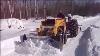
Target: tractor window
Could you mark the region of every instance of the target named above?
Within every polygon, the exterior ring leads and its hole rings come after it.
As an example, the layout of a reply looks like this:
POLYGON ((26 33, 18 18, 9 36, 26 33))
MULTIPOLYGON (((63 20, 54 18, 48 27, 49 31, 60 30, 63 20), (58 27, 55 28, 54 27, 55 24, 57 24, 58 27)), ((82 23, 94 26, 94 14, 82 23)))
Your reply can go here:
POLYGON ((55 19, 48 19, 44 21, 42 21, 42 25, 45 26, 54 26, 55 24, 55 19))

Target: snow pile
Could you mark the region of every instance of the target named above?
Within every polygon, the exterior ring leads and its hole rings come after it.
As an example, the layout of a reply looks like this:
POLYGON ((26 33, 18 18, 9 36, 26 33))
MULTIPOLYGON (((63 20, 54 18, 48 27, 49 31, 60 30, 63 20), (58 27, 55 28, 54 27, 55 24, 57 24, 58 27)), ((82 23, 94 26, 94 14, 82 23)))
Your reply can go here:
POLYGON ((12 52, 14 52, 15 48, 15 46, 14 42, 16 41, 20 41, 20 37, 19 36, 17 37, 12 38, 5 40, 1 41, 0 45, 1 43, 1 56, 4 56, 12 52))
POLYGON ((1 25, 0 29, 2 30, 10 28, 7 26, 12 26, 10 27, 15 29, 16 28, 20 28, 20 27, 24 28, 24 26, 23 21, 15 18, 10 18, 6 19, 0 19, 1 21, 1 25))
POLYGON ((84 17, 82 16, 77 15, 73 15, 73 17, 71 18, 76 19, 80 21, 84 19, 84 17))
POLYGON ((91 26, 91 36, 89 44, 89 48, 90 56, 100 56, 100 19, 99 21, 92 25, 91 26))
POLYGON ((90 28, 90 25, 96 24, 94 23, 100 20, 100 16, 98 15, 97 15, 93 17, 92 16, 90 17, 86 17, 86 19, 85 19, 81 22, 78 24, 82 25, 82 29, 83 31, 87 29, 89 26, 90 28))
POLYGON ((13 29, 23 29, 21 30, 25 29, 25 25, 26 27, 31 21, 32 23, 34 19, 32 19, 32 18, 27 20, 23 19, 20 20, 16 18, 9 18, 7 19, 0 19, 1 23, 0 22, 1 25, 0 30, 13 29), (11 28, 7 27, 10 26, 11 26, 11 28))
POLYGON ((77 15, 73 15, 73 17, 71 18, 79 20, 78 21, 78 23, 84 22, 82 21, 85 19, 87 18, 82 16, 77 15))
POLYGON ((50 16, 48 16, 47 19, 54 19, 54 17, 50 16))
POLYGON ((18 42, 16 42, 15 51, 16 52, 12 52, 14 53, 7 55, 10 56, 25 56, 23 55, 32 56, 61 56, 60 50, 53 47, 49 45, 48 40, 39 40, 35 39, 31 40, 30 39, 26 40, 26 41, 22 43, 18 42))
POLYGON ((0 25, 0 30, 8 29, 7 25, 8 27, 7 19, 0 19, 0 23, 1 27, 0 25))

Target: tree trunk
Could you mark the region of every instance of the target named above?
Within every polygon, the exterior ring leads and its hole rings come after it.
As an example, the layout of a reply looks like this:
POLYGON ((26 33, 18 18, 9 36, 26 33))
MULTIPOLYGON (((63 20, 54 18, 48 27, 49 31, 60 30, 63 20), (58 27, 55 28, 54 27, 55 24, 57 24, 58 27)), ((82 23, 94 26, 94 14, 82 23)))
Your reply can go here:
POLYGON ((46 1, 44 1, 44 6, 43 4, 44 8, 44 19, 46 19, 46 1))
POLYGON ((31 17, 31 8, 32 10, 31 5, 31 0, 30 1, 30 19, 31 17))
POLYGON ((25 0, 25 9, 26 17, 25 15, 26 19, 27 21, 28 19, 28 12, 27 8, 28 10, 27 5, 27 1, 25 0))
POLYGON ((11 19, 12 17, 12 12, 11 14, 11 19))
POLYGON ((22 15, 21 9, 19 10, 20 16, 20 21, 22 17, 21 13, 22 15))
POLYGON ((38 16, 38 9, 37 0, 35 0, 35 15, 34 13, 36 20, 38 16))
POLYGON ((4 20, 5 18, 5 11, 4 13, 4 20))

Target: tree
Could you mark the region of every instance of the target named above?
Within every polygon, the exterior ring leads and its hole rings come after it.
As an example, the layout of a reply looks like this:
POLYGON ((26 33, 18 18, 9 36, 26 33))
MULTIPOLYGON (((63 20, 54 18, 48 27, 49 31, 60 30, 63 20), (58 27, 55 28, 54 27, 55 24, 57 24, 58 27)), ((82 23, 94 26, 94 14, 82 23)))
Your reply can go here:
POLYGON ((22 7, 22 2, 20 2, 19 10, 20 18, 19 19, 23 18, 22 17, 22 9, 21 11, 22 7))
POLYGON ((32 3, 31 5, 32 0, 30 0, 29 11, 29 17, 33 17, 31 15, 32 6, 31 8, 32 3))
POLYGON ((8 1, 8 4, 10 13, 11 19, 13 17, 14 9, 14 4, 12 0, 10 1, 8 1))
POLYGON ((44 10, 44 17, 46 20, 46 1, 44 0, 43 4, 44 10))
POLYGON ((36 20, 38 16, 38 5, 37 0, 35 0, 35 15, 34 13, 36 20))
POLYGON ((1 11, 3 12, 3 16, 4 20, 6 18, 5 15, 6 17, 5 12, 5 8, 6 10, 5 5, 6 5, 4 1, 1 1, 2 5, 1 3, 1 11))

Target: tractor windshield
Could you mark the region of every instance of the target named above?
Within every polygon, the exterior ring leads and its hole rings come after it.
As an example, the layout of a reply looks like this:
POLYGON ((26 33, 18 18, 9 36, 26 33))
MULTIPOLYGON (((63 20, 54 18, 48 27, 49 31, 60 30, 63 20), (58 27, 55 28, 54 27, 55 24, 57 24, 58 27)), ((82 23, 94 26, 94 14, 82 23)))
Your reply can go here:
POLYGON ((55 24, 55 19, 48 19, 44 21, 42 21, 42 25, 45 26, 54 26, 55 24))

